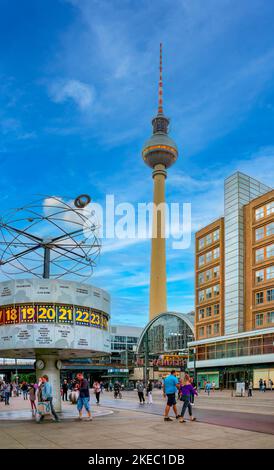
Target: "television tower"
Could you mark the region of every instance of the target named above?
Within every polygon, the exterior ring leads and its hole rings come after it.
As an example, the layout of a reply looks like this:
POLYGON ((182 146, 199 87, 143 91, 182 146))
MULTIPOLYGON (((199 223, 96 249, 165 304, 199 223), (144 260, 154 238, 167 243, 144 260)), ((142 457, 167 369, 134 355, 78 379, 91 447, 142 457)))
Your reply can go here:
POLYGON ((167 311, 166 265, 165 215, 165 180, 167 176, 167 169, 177 160, 178 154, 178 150, 174 141, 169 137, 168 133, 169 119, 164 115, 163 108, 163 92, 162 69, 162 44, 160 44, 160 67, 158 95, 158 111, 156 116, 152 119, 153 133, 149 140, 145 144, 142 150, 142 156, 146 164, 153 169, 152 175, 154 183, 154 195, 153 200, 154 204, 153 217, 153 227, 151 251, 150 291, 150 309, 149 314, 150 320, 159 314, 167 311))

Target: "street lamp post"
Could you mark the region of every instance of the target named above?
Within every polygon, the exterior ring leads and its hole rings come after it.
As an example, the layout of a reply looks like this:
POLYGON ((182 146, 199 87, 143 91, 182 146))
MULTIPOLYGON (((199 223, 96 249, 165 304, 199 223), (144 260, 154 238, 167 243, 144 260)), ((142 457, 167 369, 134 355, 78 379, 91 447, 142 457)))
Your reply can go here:
POLYGON ((145 384, 147 384, 149 376, 148 378, 149 357, 149 345, 148 332, 145 333, 144 344, 144 364, 143 379, 145 384))
POLYGON ((196 365, 196 348, 193 348, 193 352, 194 366, 194 381, 197 386, 197 380, 196 365))
MULTIPOLYGON (((191 349, 193 353, 194 371, 193 369, 194 377, 194 381, 197 386, 197 379, 196 362, 196 348, 194 347, 190 348, 188 348, 190 352, 191 349)), ((194 340, 194 335, 192 334, 187 336, 193 340, 194 340)))

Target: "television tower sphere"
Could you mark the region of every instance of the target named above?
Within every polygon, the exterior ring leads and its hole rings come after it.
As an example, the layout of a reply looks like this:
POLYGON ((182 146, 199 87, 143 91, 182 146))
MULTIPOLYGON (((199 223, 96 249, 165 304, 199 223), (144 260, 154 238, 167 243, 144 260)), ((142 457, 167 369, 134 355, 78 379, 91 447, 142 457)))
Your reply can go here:
POLYGON ((156 130, 145 144, 142 150, 142 155, 145 162, 149 167, 154 168, 156 165, 161 164, 168 168, 177 160, 178 155, 178 151, 177 147, 175 143, 167 134, 168 130, 168 126, 169 120, 163 116, 158 115, 152 120, 153 128, 156 129, 163 126, 158 125, 163 122, 166 132, 156 130))

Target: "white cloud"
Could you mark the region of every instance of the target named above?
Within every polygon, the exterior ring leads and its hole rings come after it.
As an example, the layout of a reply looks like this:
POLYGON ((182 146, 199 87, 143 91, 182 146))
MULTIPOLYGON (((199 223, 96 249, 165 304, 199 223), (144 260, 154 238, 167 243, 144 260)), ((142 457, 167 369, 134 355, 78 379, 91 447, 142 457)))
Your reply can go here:
POLYGON ((68 100, 73 100, 78 107, 82 110, 86 110, 93 104, 95 95, 94 88, 90 85, 84 83, 78 80, 69 79, 67 80, 58 80, 50 84, 49 89, 49 93, 52 100, 57 103, 62 103, 68 100))

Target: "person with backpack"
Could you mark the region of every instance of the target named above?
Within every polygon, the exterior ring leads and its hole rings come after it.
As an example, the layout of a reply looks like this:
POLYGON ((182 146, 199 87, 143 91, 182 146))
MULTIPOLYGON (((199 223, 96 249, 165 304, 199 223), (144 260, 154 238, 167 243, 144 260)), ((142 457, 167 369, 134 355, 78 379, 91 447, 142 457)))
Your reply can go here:
POLYGON ((139 381, 138 381, 136 386, 139 399, 140 404, 144 404, 145 403, 144 390, 144 386, 143 382, 139 381))

